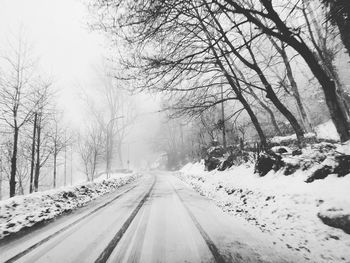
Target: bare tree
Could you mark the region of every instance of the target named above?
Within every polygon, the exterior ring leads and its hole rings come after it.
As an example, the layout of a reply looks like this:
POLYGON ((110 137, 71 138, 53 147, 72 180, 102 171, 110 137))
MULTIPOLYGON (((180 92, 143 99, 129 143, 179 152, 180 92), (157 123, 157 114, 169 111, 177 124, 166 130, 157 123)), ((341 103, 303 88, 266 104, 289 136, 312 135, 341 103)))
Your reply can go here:
POLYGON ((13 45, 7 55, 1 58, 3 67, 0 82, 0 117, 12 133, 13 136, 12 141, 10 178, 9 182, 10 188, 10 197, 14 196, 16 192, 16 180, 17 168, 18 148, 20 131, 25 124, 29 122, 33 114, 32 107, 33 106, 30 100, 31 87, 31 83, 33 79, 34 60, 31 58, 30 47, 21 34, 17 42, 14 46, 13 45))
POLYGON ((117 163, 119 167, 123 167, 123 158, 122 147, 128 131, 133 124, 136 117, 135 108, 131 99, 128 95, 126 90, 121 86, 121 82, 112 79, 111 77, 103 75, 101 78, 101 86, 96 89, 96 94, 93 95, 89 94, 85 94, 84 100, 88 107, 88 112, 92 117, 89 121, 97 123, 104 132, 104 138, 107 140, 104 149, 106 156, 106 163, 112 160, 116 154, 117 159, 117 163))
MULTIPOLYGON (((52 100, 52 83, 47 81, 41 81, 38 87, 35 91, 36 105, 35 111, 36 121, 36 127, 33 129, 36 129, 35 148, 35 164, 33 182, 33 189, 36 193, 39 188, 40 172, 41 168, 46 164, 53 152, 53 150, 50 139, 52 135, 52 131, 50 125, 52 121, 53 115, 52 100)), ((31 156, 32 160, 33 160, 34 156, 31 156)), ((34 137, 34 131, 33 133, 33 139, 34 137)))
MULTIPOLYGON (((161 46, 161 53, 148 52, 146 56, 141 52, 138 60, 126 64, 128 68, 136 68, 136 80, 140 75, 146 78, 145 84, 140 89, 151 89, 171 92, 185 90, 183 82, 188 82, 187 87, 187 98, 196 93, 202 106, 188 107, 186 108, 207 108, 215 105, 225 100, 236 100, 240 101, 250 116, 262 142, 266 147, 266 139, 258 121, 247 100, 243 95, 239 80, 228 58, 233 55, 240 59, 245 66, 256 72, 262 82, 262 87, 251 86, 265 91, 267 96, 290 122, 299 138, 303 138, 303 131, 292 113, 280 102, 267 78, 255 60, 255 56, 250 47, 250 39, 245 39, 245 34, 236 26, 238 34, 242 36, 243 44, 253 61, 249 61, 240 54, 241 48, 233 46, 227 33, 213 11, 205 1, 197 2, 190 2, 180 1, 175 9, 171 1, 162 1, 159 5, 137 4, 128 6, 131 15, 126 17, 120 17, 121 27, 124 28, 129 26, 134 29, 135 34, 126 36, 130 42, 135 42, 139 45, 150 44, 150 49, 155 42, 161 46), (203 101, 204 93, 206 98, 213 98, 211 89, 216 83, 203 83, 204 74, 209 79, 220 79, 224 77, 234 96, 212 101, 203 101), (163 32, 168 32, 166 36, 163 32)), ((108 28, 115 34, 114 27, 110 25, 108 28)))
MULTIPOLYGON (((319 83, 323 91, 328 109, 342 141, 350 140, 350 133, 347 121, 347 115, 338 98, 337 86, 333 77, 322 64, 316 52, 315 47, 309 39, 310 33, 307 29, 307 21, 302 19, 303 1, 292 1, 248 0, 236 1, 232 0, 194 1, 152 1, 146 0, 134 2, 128 1, 114 0, 110 1, 98 1, 95 6, 100 17, 99 24, 100 28, 118 37, 122 37, 129 46, 134 56, 129 61, 123 61, 128 72, 124 74, 124 79, 135 80, 135 86, 143 90, 148 89, 171 92, 184 89, 184 82, 188 82, 187 90, 195 90, 203 76, 213 77, 214 73, 220 71, 221 77, 225 77, 235 95, 235 99, 240 101, 250 116, 264 145, 265 136, 255 115, 237 83, 242 82, 231 68, 231 64, 228 58, 234 55, 234 60, 239 62, 239 68, 253 72, 260 81, 260 85, 250 85, 251 88, 263 90, 272 103, 290 123, 300 141, 302 141, 304 132, 297 119, 278 97, 274 88, 274 84, 262 68, 262 64, 258 60, 258 54, 254 47, 268 36, 275 41, 283 43, 282 49, 291 49, 303 58, 305 64, 319 83), (195 82, 196 87, 188 87, 195 82)), ((288 68, 288 63, 283 63, 287 70, 287 74, 294 93, 298 96, 293 76, 288 68)), ((339 2, 337 6, 342 6, 342 11, 347 11, 345 5, 339 2)), ((208 89, 210 85, 203 85, 202 81, 201 88, 208 89)), ((306 121, 305 112, 300 112, 306 121)), ((298 103, 299 109, 302 109, 302 103, 298 103)))
POLYGON ((57 178, 57 168, 58 164, 57 162, 58 156, 67 146, 70 143, 71 139, 69 136, 67 139, 66 133, 67 135, 66 128, 62 125, 62 121, 60 119, 60 114, 56 111, 53 116, 52 125, 52 129, 51 138, 53 162, 53 188, 56 188, 57 178))
POLYGON ((324 18, 323 10, 314 6, 316 5, 310 6, 310 2, 305 2, 302 9, 310 37, 310 40, 316 50, 315 54, 318 58, 325 71, 331 76, 335 83, 337 88, 338 101, 343 110, 346 114, 347 119, 350 126, 350 96, 345 91, 337 70, 334 64, 337 53, 340 51, 339 44, 337 40, 336 33, 331 26, 329 21, 327 19, 322 25, 322 18, 324 18), (321 19, 317 19, 316 16, 321 17, 321 19), (313 10, 315 7, 316 11, 313 10))
POLYGON ((239 2, 231 0, 227 0, 223 3, 216 0, 214 2, 223 10, 231 14, 231 19, 235 19, 239 13, 250 23, 256 27, 262 32, 287 44, 300 54, 319 83, 322 87, 330 114, 342 141, 350 140, 350 134, 347 121, 346 114, 341 107, 337 98, 336 85, 332 78, 321 65, 317 57, 310 46, 304 40, 301 33, 301 26, 294 27, 292 22, 283 18, 284 13, 288 10, 293 10, 287 17, 293 18, 295 13, 302 9, 300 7, 302 1, 297 1, 278 3, 278 5, 269 0, 263 0, 255 1, 254 7, 251 1, 245 1, 239 2))
POLYGON ((285 69, 286 73, 289 83, 289 85, 285 85, 286 82, 284 78, 282 77, 277 73, 276 75, 280 81, 281 85, 283 85, 287 90, 291 90, 291 94, 294 98, 296 102, 297 108, 305 130, 309 132, 312 131, 312 126, 301 98, 298 86, 291 66, 291 62, 287 53, 286 50, 285 44, 283 42, 279 45, 274 39, 269 36, 268 37, 268 38, 281 57, 285 66, 285 69))
POLYGON ((104 144, 103 143, 103 131, 100 126, 95 124, 94 126, 88 127, 85 133, 81 134, 78 141, 79 151, 80 157, 83 163, 84 168, 84 172, 87 177, 87 181, 93 181, 96 175, 98 163, 103 155, 104 144))

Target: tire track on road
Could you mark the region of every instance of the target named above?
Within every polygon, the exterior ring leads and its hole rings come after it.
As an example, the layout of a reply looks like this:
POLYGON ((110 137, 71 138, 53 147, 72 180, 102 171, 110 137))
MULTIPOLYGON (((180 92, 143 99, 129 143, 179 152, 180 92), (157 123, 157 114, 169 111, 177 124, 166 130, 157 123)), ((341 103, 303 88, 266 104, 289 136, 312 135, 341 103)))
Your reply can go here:
POLYGON ((226 263, 225 259, 223 257, 220 253, 219 250, 214 243, 207 233, 200 224, 183 200, 174 186, 171 182, 169 182, 171 185, 178 198, 179 199, 189 215, 200 234, 203 238, 208 247, 212 254, 216 263, 226 263))
POLYGON ((10 263, 14 262, 27 254, 50 240, 56 236, 64 232, 74 226, 80 222, 96 213, 103 208, 107 206, 113 202, 121 197, 121 196, 134 189, 137 185, 136 185, 119 194, 112 199, 85 215, 57 231, 47 237, 42 239, 23 251, 15 255, 9 259, 4 262, 5 263, 10 263))
POLYGON ((119 242, 120 241, 130 225, 133 221, 136 216, 143 205, 149 197, 153 189, 157 179, 156 175, 153 182, 149 190, 144 196, 124 223, 117 233, 115 235, 113 238, 95 261, 95 263, 103 263, 107 262, 108 259, 119 242))

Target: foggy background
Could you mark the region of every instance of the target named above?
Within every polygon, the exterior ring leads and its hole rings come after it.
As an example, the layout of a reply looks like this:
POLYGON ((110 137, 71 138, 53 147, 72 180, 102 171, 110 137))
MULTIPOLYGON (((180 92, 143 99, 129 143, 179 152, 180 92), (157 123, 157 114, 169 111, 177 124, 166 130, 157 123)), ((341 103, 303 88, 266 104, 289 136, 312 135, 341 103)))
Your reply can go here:
MULTIPOLYGON (((85 1, 75 0, 37 0, 33 1, 21 0, 5 0, 0 3, 0 56, 6 56, 18 42, 20 37, 28 44, 31 58, 35 59, 35 70, 52 83, 52 89, 55 93, 53 101, 58 112, 62 113, 61 124, 68 129, 70 133, 75 135, 85 129, 85 124, 92 120, 90 104, 94 104, 98 108, 103 101, 103 90, 109 77, 109 64, 111 45, 102 34, 89 29, 89 10, 85 1)), ((123 92, 124 99, 133 104, 132 128, 129 129, 122 146, 124 167, 129 158, 131 167, 145 167, 157 158, 157 154, 153 153, 151 142, 161 122, 162 116, 158 111, 160 107, 159 98, 148 94, 135 94, 131 96, 128 92, 123 92)), ((71 173, 73 173, 73 183, 86 179, 77 151, 74 145, 72 159, 68 148, 66 171, 69 184, 71 173)), ((52 167, 42 168, 43 188, 51 183, 52 167)), ((64 169, 63 161, 61 156, 57 170, 57 184, 62 186, 64 169)), ((7 180, 3 179, 3 190, 1 196, 7 196, 7 180)), ((121 165, 113 162, 112 167, 121 165)))
MULTIPOLYGON (((162 82, 152 85, 151 77, 140 67, 139 71, 121 66, 119 62, 136 57, 134 65, 157 57, 158 46, 172 44, 171 33, 169 43, 151 43, 140 49, 137 42, 125 44, 111 28, 105 32, 98 23, 111 21, 109 16, 125 16, 106 9, 105 21, 99 21, 99 4, 89 9, 94 1, 74 0, 36 0, 32 1, 6 0, 0 3, 0 45, 2 85, 12 86, 6 80, 16 81, 15 70, 10 66, 16 64, 17 57, 29 62, 21 68, 28 81, 22 97, 20 113, 23 123, 19 132, 17 191, 21 194, 28 192, 28 183, 31 175, 40 176, 39 188, 43 190, 85 180, 92 180, 106 170, 163 168, 177 170, 188 162, 203 159, 203 150, 208 149, 213 142, 225 145, 223 136, 229 145, 234 147, 254 144, 259 141, 259 136, 247 113, 234 97, 232 90, 212 61, 210 67, 217 72, 215 76, 211 72, 196 79, 182 76, 172 83, 162 82), (41 143, 32 133, 32 127, 36 125, 33 118, 24 119, 26 111, 41 111, 43 115, 41 143), (40 158, 34 156, 31 140, 41 144, 40 158), (202 90, 208 82, 219 80, 216 86, 209 91, 202 90), (125 78, 132 76, 131 81, 123 81, 117 78, 125 78), (30 161, 39 160, 40 164, 30 165, 30 161), (227 101, 218 103, 222 95, 227 101), (34 171, 38 165, 41 171, 34 171)), ((303 117, 287 82, 284 67, 277 67, 280 57, 271 54, 271 42, 264 45, 256 45, 256 55, 278 98, 290 111, 301 125, 304 133, 313 132, 318 125, 331 121, 324 95, 317 80, 303 59, 289 48, 287 53, 292 62, 291 67, 300 92, 306 113, 303 117), (271 56, 271 61, 277 60, 276 65, 269 65, 264 56, 271 56), (305 116, 309 123, 305 125, 305 116)), ((271 101, 266 100, 266 94, 258 90, 255 97, 248 93, 247 98, 267 138, 294 134, 292 126, 271 101), (266 108, 271 111, 278 125, 273 125, 266 108), (265 103, 265 108, 259 102, 265 103)), ((328 25, 324 49, 332 51, 334 71, 339 75, 339 84, 346 94, 350 87, 350 77, 347 73, 348 57, 332 27, 328 25)), ((9 166, 13 145, 10 131, 12 116, 4 109, 2 123, 3 137, 1 143, 2 163, 0 196, 7 196, 11 170, 9 166)), ((244 75, 252 85, 261 85, 256 73, 240 64, 244 75)), ((165 79, 176 76, 176 68, 167 75, 165 79)), ((199 56, 197 65, 207 59, 199 56)), ((315 12, 323 12, 321 6, 317 6, 315 12)), ((155 77, 160 79, 165 70, 155 77)), ((9 102, 4 100, 5 109, 9 102)), ((305 37, 310 41, 306 30, 305 37)))

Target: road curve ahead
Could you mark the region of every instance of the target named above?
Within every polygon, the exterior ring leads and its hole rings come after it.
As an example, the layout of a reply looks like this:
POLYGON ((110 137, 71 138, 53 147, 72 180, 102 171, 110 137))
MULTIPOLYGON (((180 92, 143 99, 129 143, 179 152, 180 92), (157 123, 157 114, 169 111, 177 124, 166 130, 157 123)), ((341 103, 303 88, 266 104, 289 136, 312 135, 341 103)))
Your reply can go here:
POLYGON ((95 262, 147 262, 151 263, 162 262, 166 263, 179 262, 303 262, 303 260, 293 255, 287 250, 273 243, 269 236, 261 233, 251 226, 224 213, 214 205, 212 201, 199 195, 170 173, 166 172, 152 172, 144 176, 135 183, 123 187, 114 193, 104 197, 84 208, 78 210, 70 215, 61 217, 53 222, 6 243, 0 245, 0 262, 66 263, 95 262))

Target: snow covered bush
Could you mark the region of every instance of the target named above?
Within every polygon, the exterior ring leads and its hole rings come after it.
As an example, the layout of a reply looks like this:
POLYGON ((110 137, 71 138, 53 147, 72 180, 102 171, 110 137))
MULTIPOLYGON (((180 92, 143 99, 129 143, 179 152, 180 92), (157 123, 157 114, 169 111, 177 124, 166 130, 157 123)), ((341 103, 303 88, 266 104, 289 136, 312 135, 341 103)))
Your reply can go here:
POLYGON ((13 233, 20 231, 20 230, 51 219, 59 215, 72 211, 72 210, 85 205, 89 202, 98 197, 114 190, 133 181, 141 175, 135 174, 115 174, 110 176, 112 178, 106 180, 98 178, 95 182, 91 182, 78 185, 75 186, 63 187, 59 189, 44 191, 22 196, 17 196, 6 200, 0 201, 0 239, 13 233))

